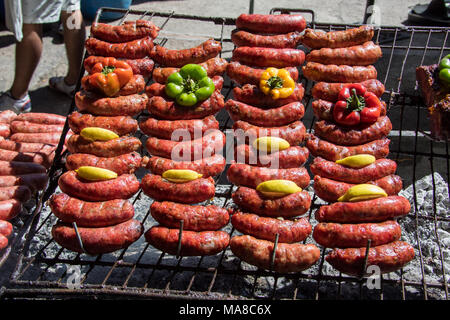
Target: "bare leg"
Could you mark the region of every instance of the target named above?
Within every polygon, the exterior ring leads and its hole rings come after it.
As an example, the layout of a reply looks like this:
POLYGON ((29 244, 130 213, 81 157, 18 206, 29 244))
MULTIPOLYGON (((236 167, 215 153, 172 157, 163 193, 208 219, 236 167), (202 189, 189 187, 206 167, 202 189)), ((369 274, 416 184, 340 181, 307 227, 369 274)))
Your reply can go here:
POLYGON ((34 72, 39 62, 41 55, 43 46, 42 39, 42 24, 23 24, 23 37, 22 41, 16 44, 15 55, 15 75, 11 90, 12 97, 16 99, 20 99, 24 97, 28 91, 29 85, 34 72))
POLYGON ((77 82, 81 65, 85 36, 85 26, 80 9, 73 12, 61 11, 61 20, 64 30, 64 39, 68 61, 68 71, 64 80, 67 85, 73 85, 77 82))

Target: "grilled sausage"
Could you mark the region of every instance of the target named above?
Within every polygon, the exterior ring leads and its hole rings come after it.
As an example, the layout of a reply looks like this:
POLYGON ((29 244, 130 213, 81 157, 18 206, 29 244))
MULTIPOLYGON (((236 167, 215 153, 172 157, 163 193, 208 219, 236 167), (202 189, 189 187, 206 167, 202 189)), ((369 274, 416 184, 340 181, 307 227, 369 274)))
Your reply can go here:
POLYGON ((285 33, 297 31, 298 32, 302 32, 306 27, 306 21, 303 16, 296 14, 281 14, 277 15, 271 14, 241 14, 236 20, 236 26, 237 28, 253 32, 270 33, 285 33))
POLYGON ((0 220, 6 220, 8 221, 13 219, 21 213, 22 209, 22 204, 19 200, 15 199, 12 199, 8 200, 0 201, 0 220))
POLYGON ((4 161, 0 161, 0 176, 17 175, 29 174, 36 173, 46 173, 46 168, 40 164, 29 162, 4 161))
MULTIPOLYGON (((126 248, 139 239, 143 232, 143 225, 137 220, 132 219, 113 226, 96 228, 91 228, 81 227, 77 229, 82 240, 84 248, 89 255, 102 254, 112 252, 121 249, 126 248)), ((74 228, 70 225, 59 222, 52 227, 52 237, 58 244, 67 249, 80 253, 84 253, 83 249, 80 247, 76 233, 74 228)))
POLYGON ((109 98, 100 96, 92 92, 78 91, 75 95, 75 102, 79 111, 90 113, 94 115, 105 116, 135 116, 142 112, 145 108, 148 102, 148 97, 144 94, 136 94, 109 98))
POLYGON ((153 22, 145 20, 137 20, 135 21, 127 21, 120 25, 114 26, 109 24, 96 22, 92 23, 90 30, 91 34, 96 38, 105 41, 116 43, 126 42, 131 41, 142 38, 149 37, 154 39, 158 36, 159 28, 153 22))
POLYGON ((388 221, 377 223, 346 224, 332 223, 320 223, 314 227, 313 237, 316 242, 324 247, 333 248, 353 248, 366 246, 368 240, 371 239, 371 246, 376 246, 386 244, 400 239, 401 233, 401 226, 395 221, 388 220, 388 221))
POLYGON ((118 43, 112 43, 104 41, 90 37, 85 42, 85 47, 89 55, 109 57, 132 59, 137 59, 144 58, 150 55, 151 51, 154 46, 153 41, 151 37, 147 37, 139 39, 126 42, 118 43))
MULTIPOLYGON (((334 103, 329 101, 318 99, 320 100, 315 100, 312 102, 312 106, 313 112, 315 117, 321 120, 325 120, 329 121, 334 122, 333 111, 334 103)), ((385 116, 387 111, 386 107, 386 103, 383 101, 381 101, 381 105, 380 116, 385 116)))
POLYGON ((54 215, 64 223, 71 223, 76 222, 77 226, 82 227, 103 227, 112 226, 129 220, 133 218, 135 212, 133 206, 128 200, 116 199, 107 201, 93 202, 84 201, 70 196, 64 193, 54 194, 50 199, 48 203, 54 215))
POLYGON ((310 207, 311 203, 311 197, 306 191, 302 191, 274 199, 267 198, 254 189, 240 186, 232 195, 232 198, 235 204, 244 211, 252 212, 259 215, 271 217, 276 217, 291 218, 306 213, 310 207))
POLYGON ((198 46, 193 48, 178 50, 170 50, 164 47, 157 45, 151 50, 151 55, 152 59, 162 66, 167 67, 181 67, 187 64, 197 64, 202 63, 208 60, 217 56, 221 52, 222 48, 220 42, 216 41, 212 39, 209 39, 198 46))
POLYGON ((243 213, 238 211, 232 215, 231 223, 239 232, 261 239, 271 241, 275 241, 276 235, 277 233, 279 236, 278 241, 281 243, 291 243, 300 242, 306 239, 311 232, 312 228, 310 224, 306 218, 302 218, 294 220, 284 220, 267 217, 261 217, 255 214, 243 213))
POLYGON ((362 145, 356 146, 342 146, 334 144, 325 140, 320 139, 313 135, 309 135, 309 136, 306 142, 306 146, 314 157, 321 157, 327 160, 331 161, 335 161, 350 156, 360 154, 368 154, 372 155, 378 159, 387 157, 389 153, 389 148, 390 140, 386 138, 381 139, 372 141, 362 145))
MULTIPOLYGON (((147 77, 151 75, 154 67, 154 61, 149 58, 143 58, 139 59, 118 59, 124 61, 129 64, 132 69, 134 74, 139 74, 143 76, 143 77, 147 77)), ((84 67, 89 74, 94 65, 99 62, 103 62, 107 57, 97 56, 88 56, 84 61, 84 67)))
POLYGON ((38 143, 32 143, 18 142, 6 139, 0 137, 0 149, 20 152, 27 153, 37 153, 45 155, 49 155, 55 151, 56 146, 50 144, 38 143))
POLYGON ((366 66, 374 63, 381 58, 382 54, 380 46, 376 45, 371 41, 368 41, 363 44, 344 48, 324 48, 317 50, 312 50, 306 57, 306 61, 315 62, 325 64, 346 65, 359 66, 366 66))
POLYGON ((308 47, 313 49, 328 48, 341 48, 359 45, 371 40, 374 34, 373 27, 365 25, 359 27, 340 31, 322 32, 324 31, 310 29, 306 29, 302 39, 302 43, 308 47))
POLYGON ((251 66, 268 67, 274 67, 281 68, 291 66, 298 66, 302 65, 305 59, 305 54, 302 50, 287 48, 276 48, 254 47, 239 47, 233 50, 232 61, 238 61, 239 63, 251 66))
MULTIPOLYGON (((320 251, 314 244, 284 243, 278 243, 275 253, 275 257, 272 270, 281 273, 300 272, 310 267, 320 259, 320 251)), ((231 251, 241 260, 260 268, 270 270, 272 254, 274 249, 274 242, 265 240, 260 240, 248 235, 236 236, 231 239, 230 244, 231 251)))
MULTIPOLYGON (((122 87, 120 89, 113 97, 131 95, 141 93, 145 88, 145 81, 143 76, 139 74, 134 74, 130 80, 122 87)), ((101 95, 104 96, 104 93, 95 86, 92 86, 89 80, 90 75, 87 75, 82 78, 81 83, 81 87, 86 91, 92 91, 101 95)))
POLYGON ((64 125, 66 120, 66 117, 60 115, 48 113, 38 113, 31 112, 27 113, 22 113, 18 115, 13 119, 16 121, 26 121, 37 124, 56 125, 64 125))
MULTIPOLYGON (((329 202, 336 202, 338 198, 342 196, 355 184, 351 184, 343 182, 336 181, 331 179, 321 177, 317 175, 314 178, 314 190, 317 196, 322 199, 329 202)), ((397 195, 401 190, 403 185, 401 177, 394 175, 389 175, 382 178, 372 181, 365 182, 367 183, 375 185, 383 189, 389 195, 397 195)))
POLYGON ((216 153, 220 153, 225 145, 226 141, 225 136, 222 132, 218 130, 208 131, 206 135, 198 139, 179 142, 151 137, 146 140, 146 147, 150 154, 178 161, 192 161, 199 160, 203 158, 210 157, 216 153))
MULTIPOLYGON (((59 142, 61 138, 61 133, 16 133, 12 135, 9 139, 13 141, 23 143, 21 142, 30 143, 37 143, 57 145, 59 142)), ((66 138, 66 142, 72 134, 73 133, 69 130, 66 135, 65 140, 66 138)))
POLYGON ((283 48, 295 48, 299 45, 301 40, 301 36, 300 32, 291 32, 283 34, 269 35, 251 33, 243 30, 236 29, 231 32, 231 39, 234 44, 238 47, 246 46, 249 47, 260 47, 283 48))
POLYGON ((165 227, 179 229, 181 219, 183 222, 183 230, 200 231, 208 231, 217 230, 225 226, 229 221, 229 214, 226 209, 213 205, 204 206, 200 205, 189 205, 166 201, 162 202, 154 201, 150 208, 151 215, 156 221, 165 227))
POLYGON ((47 168, 48 168, 52 165, 54 157, 54 153, 47 155, 48 154, 26 152, 26 153, 8 150, 4 150, 0 149, 0 160, 6 161, 29 162, 37 163, 42 165, 47 168))
POLYGON ((139 153, 135 152, 124 154, 118 156, 112 157, 98 157, 94 155, 81 153, 71 154, 67 156, 66 161, 66 168, 69 170, 75 170, 82 166, 90 166, 102 168, 110 170, 117 173, 118 175, 134 173, 141 165, 141 157, 139 153))
POLYGON ((184 169, 196 171, 197 173, 202 174, 204 178, 217 176, 224 171, 226 165, 226 161, 224 157, 218 153, 213 156, 194 161, 176 161, 169 159, 153 156, 150 158, 144 158, 142 162, 146 161, 145 167, 150 170, 153 174, 160 175, 164 172, 171 169, 184 169))
POLYGON ((8 245, 8 241, 7 237, 4 237, 6 236, 0 234, 0 250, 1 250, 7 247, 8 245))
POLYGON ((10 125, 11 132, 14 133, 51 133, 53 132, 62 134, 61 133, 63 130, 64 125, 57 125, 39 124, 33 123, 26 121, 12 121, 10 125))
POLYGON ((207 178, 201 178, 184 183, 175 183, 164 180, 160 175, 146 174, 141 181, 141 188, 146 195, 158 201, 170 201, 188 204, 192 204, 205 201, 214 197, 215 189, 214 181, 211 177, 207 178))
POLYGON ((241 120, 257 126, 283 126, 301 119, 304 114, 304 105, 300 102, 293 102, 280 107, 266 110, 246 104, 245 103, 229 99, 225 104, 225 108, 229 113, 231 118, 235 121, 241 120))
POLYGON ((191 107, 184 107, 177 104, 173 101, 167 100, 161 96, 154 96, 149 99, 147 108, 150 114, 165 120, 181 120, 200 119, 215 114, 224 108, 224 98, 217 89, 207 100, 200 102, 195 106, 191 107))
MULTIPOLYGON (((201 256, 214 255, 222 251, 228 246, 230 238, 228 233, 224 231, 206 231, 198 232, 186 230, 182 232, 179 256, 201 256)), ((178 241, 179 237, 179 229, 171 229, 160 226, 154 226, 145 233, 145 238, 147 242, 156 248, 162 251, 173 255, 177 254, 178 241)))
POLYGON ((396 170, 397 166, 395 161, 388 159, 378 159, 373 163, 361 168, 353 168, 344 166, 324 159, 319 157, 316 157, 310 167, 312 174, 335 180, 349 183, 360 184, 379 179, 388 175, 394 174, 396 170))
POLYGON ((379 222, 408 214, 411 208, 409 201, 405 198, 401 196, 390 196, 356 202, 338 202, 328 205, 321 206, 315 213, 316 219, 320 222, 355 223, 374 222, 379 222))
MULTIPOLYGON (((381 273, 387 273, 395 271, 402 268, 415 257, 414 248, 408 243, 401 241, 396 241, 390 243, 370 248, 368 255, 367 266, 377 265, 380 269, 381 273)), ((358 248, 336 249, 326 256, 326 261, 339 271, 346 274, 359 276, 367 271, 361 269, 363 269, 366 252, 366 247, 358 248)))
POLYGON ((130 198, 139 191, 140 184, 135 175, 131 174, 123 174, 114 179, 101 181, 90 181, 79 177, 75 171, 68 171, 61 175, 58 181, 58 185, 62 191, 70 196, 87 201, 105 201, 117 199, 128 199, 130 198))
POLYGON ((93 155, 100 157, 114 157, 129 153, 140 150, 142 144, 140 140, 135 137, 125 136, 114 139, 107 141, 94 141, 86 139, 79 135, 73 135, 67 142, 68 150, 72 153, 85 153, 93 155))
POLYGON ((302 167, 298 168, 280 169, 275 169, 251 166, 246 164, 234 163, 230 165, 227 171, 227 175, 228 181, 235 185, 255 188, 262 182, 270 180, 289 180, 295 182, 300 187, 304 189, 310 184, 310 177, 306 168, 302 167))
POLYGON ((13 228, 12 224, 7 221, 3 220, 0 220, 0 235, 2 235, 5 237, 6 237, 10 236, 13 230, 13 228))
MULTIPOLYGON (((338 94, 347 83, 338 83, 318 82, 312 87, 311 92, 313 98, 318 99, 322 99, 327 101, 334 102, 338 101, 338 94)), ((374 93, 377 97, 381 97, 385 90, 383 83, 376 79, 370 79, 362 82, 361 83, 368 91, 374 93)))
POLYGON ((367 66, 355 66, 341 65, 327 64, 327 65, 314 62, 309 62, 304 66, 302 68, 303 74, 307 79, 315 81, 336 82, 343 83, 347 83, 362 82, 371 79, 377 79, 377 72, 375 68, 371 65, 367 66))
POLYGON ((27 202, 31 197, 31 192, 29 188, 25 185, 15 185, 17 186, 4 187, 0 187, 0 201, 15 199, 23 203, 27 202))
POLYGON ((162 139, 166 139, 174 141, 180 141, 187 138, 188 136, 192 139, 198 138, 195 136, 203 136, 205 132, 211 129, 219 130, 219 122, 212 115, 202 119, 184 120, 173 121, 171 120, 160 120, 150 117, 140 122, 139 127, 144 134, 162 139))
POLYGON ((382 116, 374 123, 361 125, 354 127, 344 127, 324 120, 316 121, 314 125, 314 133, 318 136, 330 142, 340 145, 351 145, 349 146, 359 145, 386 137, 392 129, 392 124, 387 116, 382 116))
POLYGON ((18 116, 14 111, 10 110, 0 111, 0 123, 10 123, 18 116))
POLYGON ((258 85, 246 84, 241 87, 236 87, 233 89, 233 93, 235 100, 256 107, 266 108, 271 107, 281 107, 294 102, 301 102, 303 98, 304 94, 304 89, 301 83, 296 83, 294 91, 289 97, 285 98, 276 99, 272 99, 270 95, 266 95, 260 91, 258 85))
MULTIPOLYGON (((259 86, 260 79, 262 74, 265 70, 265 68, 259 67, 251 67, 244 64, 240 64, 238 61, 234 61, 227 64, 226 72, 230 79, 237 83, 239 85, 251 84, 254 85, 259 86)), ((290 74, 292 79, 297 82, 299 74, 297 67, 286 67, 290 74)))
MULTIPOLYGON (((222 75, 225 71, 228 64, 227 60, 222 58, 216 57, 199 64, 206 69, 207 75, 211 78, 215 76, 222 75)), ((152 77, 154 81, 163 84, 167 83, 167 79, 171 74, 179 71, 179 68, 171 67, 167 67, 163 68, 155 68, 153 72, 153 77, 152 77)))
POLYGON ((130 116, 94 116, 90 114, 82 114, 78 112, 72 112, 68 117, 69 121, 69 125, 71 129, 74 133, 79 134, 82 129, 89 127, 97 127, 107 129, 116 133, 117 135, 122 136, 135 133, 138 127, 138 122, 130 116))
POLYGON ((37 190, 43 190, 47 184, 48 180, 48 175, 45 173, 29 173, 31 174, 15 175, 10 175, 0 176, 0 187, 9 187, 21 185, 25 185, 33 192, 37 190))
POLYGON ((251 139, 256 138, 267 136, 271 136, 278 137, 284 139, 289 142, 290 145, 293 146, 300 144, 306 137, 306 129, 304 125, 301 121, 296 121, 290 124, 285 126, 273 127, 261 127, 249 124, 248 122, 242 121, 237 121, 232 125, 238 138, 238 142, 242 132, 236 131, 240 129, 245 133, 243 134, 247 136, 251 139))
POLYGON ((284 169, 291 168, 298 168, 305 164, 309 156, 309 152, 307 148, 298 146, 293 146, 287 149, 270 153, 268 154, 259 152, 252 147, 246 144, 238 144, 235 149, 235 158, 237 163, 244 163, 260 167, 267 167, 284 169))
POLYGON ((10 136, 11 135, 11 131, 10 124, 4 123, 0 123, 0 137, 6 138, 10 136))

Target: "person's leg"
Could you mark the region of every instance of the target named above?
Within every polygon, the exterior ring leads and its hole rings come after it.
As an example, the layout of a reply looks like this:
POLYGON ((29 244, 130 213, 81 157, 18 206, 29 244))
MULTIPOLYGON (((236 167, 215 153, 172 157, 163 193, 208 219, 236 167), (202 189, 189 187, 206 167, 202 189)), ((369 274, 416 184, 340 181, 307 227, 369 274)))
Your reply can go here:
POLYGON ((15 57, 15 74, 13 83, 10 91, 13 98, 17 99, 21 99, 27 94, 30 82, 34 72, 39 62, 41 55, 43 46, 42 39, 42 24, 23 24, 23 37, 22 41, 16 44, 15 57))
POLYGON ((61 20, 64 30, 64 39, 68 61, 68 70, 65 78, 64 79, 65 83, 69 85, 73 85, 77 82, 81 65, 85 36, 85 26, 82 15, 80 10, 76 10, 72 12, 68 11, 61 11, 61 20))

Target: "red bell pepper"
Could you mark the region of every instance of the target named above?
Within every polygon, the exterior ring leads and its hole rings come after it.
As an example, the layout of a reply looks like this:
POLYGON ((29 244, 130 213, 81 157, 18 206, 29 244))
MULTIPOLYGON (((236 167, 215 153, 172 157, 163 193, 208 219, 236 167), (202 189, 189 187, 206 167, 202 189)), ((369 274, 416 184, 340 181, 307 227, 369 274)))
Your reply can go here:
POLYGON ((376 122, 381 112, 381 102, 375 94, 368 92, 364 86, 360 84, 350 84, 345 86, 339 93, 337 101, 333 108, 333 117, 336 123, 347 126, 354 126, 361 123, 368 124, 376 122))

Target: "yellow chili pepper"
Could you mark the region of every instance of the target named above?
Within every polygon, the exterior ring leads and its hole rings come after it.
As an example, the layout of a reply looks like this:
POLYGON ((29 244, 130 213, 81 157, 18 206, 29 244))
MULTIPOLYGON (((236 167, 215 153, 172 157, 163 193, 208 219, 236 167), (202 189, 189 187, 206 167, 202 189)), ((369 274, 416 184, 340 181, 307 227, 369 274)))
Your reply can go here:
POLYGON ((168 170, 163 172, 162 177, 167 180, 174 183, 183 183, 198 179, 202 177, 202 174, 200 174, 192 170, 178 169, 170 169, 168 170))
POLYGON ((96 127, 87 127, 83 129, 82 129, 80 133, 80 134, 83 138, 95 141, 99 140, 102 141, 107 141, 118 138, 119 136, 115 133, 114 132, 107 129, 96 127))
POLYGON ((295 82, 290 75, 289 71, 285 69, 280 69, 269 67, 262 74, 260 80, 260 90, 266 95, 271 95, 272 99, 286 98, 290 96, 294 92, 295 86, 295 82))
POLYGON ((261 183, 257 186, 256 190, 263 194, 265 196, 271 198, 277 198, 302 191, 302 189, 295 184, 295 182, 288 180, 269 180, 261 183))
POLYGON ((286 149, 290 147, 290 146, 289 142, 284 139, 277 137, 265 136, 267 137, 262 137, 255 139, 253 143, 253 147, 258 150, 264 151, 270 153, 273 151, 271 150, 281 151, 286 149))
POLYGON ((373 155, 365 154, 357 154, 359 155, 355 155, 344 158, 336 161, 337 164, 342 164, 342 165, 354 168, 359 168, 364 167, 373 163, 377 160, 376 159, 373 155))
POLYGON ((89 166, 82 166, 75 170, 80 177, 86 179, 86 180, 95 181, 108 180, 117 178, 117 173, 107 169, 97 167, 89 166))
POLYGON ((367 200, 374 199, 382 197, 387 197, 387 193, 381 188, 375 185, 369 184, 359 184, 352 187, 342 196, 337 200, 340 202, 355 202, 367 200))

